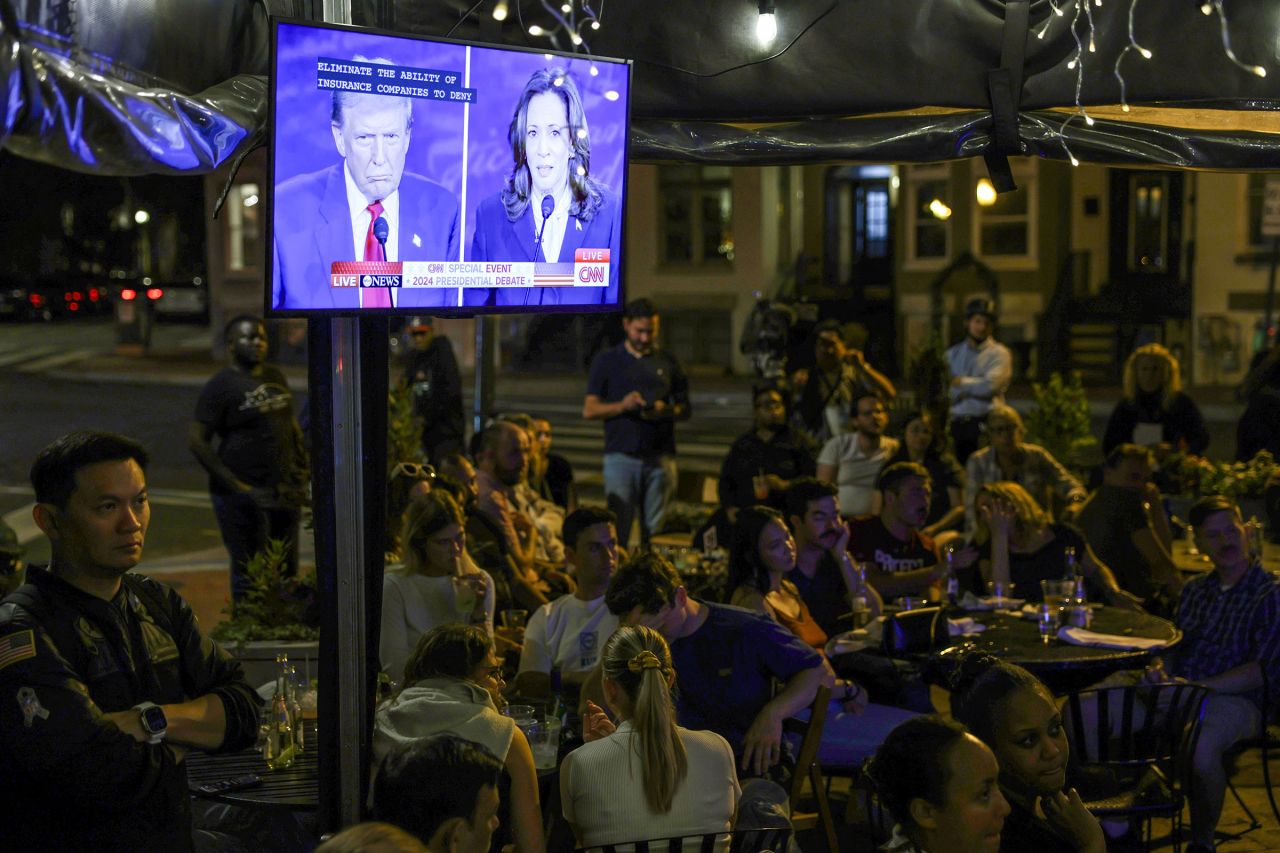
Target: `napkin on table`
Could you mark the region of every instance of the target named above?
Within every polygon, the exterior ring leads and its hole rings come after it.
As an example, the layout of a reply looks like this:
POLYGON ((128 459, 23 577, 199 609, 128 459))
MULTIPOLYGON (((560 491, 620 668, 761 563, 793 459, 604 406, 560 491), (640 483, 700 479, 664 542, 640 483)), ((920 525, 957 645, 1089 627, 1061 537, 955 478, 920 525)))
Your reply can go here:
POLYGON ((1133 650, 1151 650, 1163 648, 1169 643, 1163 640, 1132 636, 1105 634, 1078 627, 1061 627, 1058 633, 1058 639, 1074 645, 1133 650))

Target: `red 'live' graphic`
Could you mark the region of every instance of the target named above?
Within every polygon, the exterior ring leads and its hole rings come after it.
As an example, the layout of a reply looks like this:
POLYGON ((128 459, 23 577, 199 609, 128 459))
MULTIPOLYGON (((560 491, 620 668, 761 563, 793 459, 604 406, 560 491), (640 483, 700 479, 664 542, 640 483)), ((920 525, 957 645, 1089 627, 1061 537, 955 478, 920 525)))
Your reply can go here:
POLYGON ((575 250, 575 263, 608 263, 610 260, 610 250, 606 248, 580 248, 575 250))

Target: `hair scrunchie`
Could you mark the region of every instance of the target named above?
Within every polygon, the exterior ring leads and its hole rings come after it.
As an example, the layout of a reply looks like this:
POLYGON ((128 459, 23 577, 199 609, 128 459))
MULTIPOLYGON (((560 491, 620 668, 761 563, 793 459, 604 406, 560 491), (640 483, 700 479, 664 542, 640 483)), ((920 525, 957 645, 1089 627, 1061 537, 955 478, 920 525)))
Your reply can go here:
POLYGON ((628 661, 627 665, 629 670, 634 673, 640 673, 646 669, 662 669, 662 664, 658 657, 651 651, 646 650, 639 653, 628 661))

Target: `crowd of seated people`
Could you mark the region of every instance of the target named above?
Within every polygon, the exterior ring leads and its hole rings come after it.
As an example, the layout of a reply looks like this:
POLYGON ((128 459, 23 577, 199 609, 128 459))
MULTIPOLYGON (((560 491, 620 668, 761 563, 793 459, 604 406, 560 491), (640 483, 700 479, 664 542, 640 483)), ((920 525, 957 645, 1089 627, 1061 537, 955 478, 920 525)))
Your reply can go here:
MULTIPOLYGON (((1158 347, 1137 351, 1127 367, 1135 384, 1111 421, 1138 415, 1106 457, 1100 487, 1091 494, 1048 450, 1027 442, 1020 415, 997 401, 985 418, 985 442, 961 469, 930 412, 914 411, 899 419, 896 438, 887 434, 886 389, 842 373, 814 373, 832 395, 810 397, 811 431, 797 427, 786 388, 756 388, 752 423, 726 455, 719 482, 723 513, 718 544, 730 546, 724 585, 693 596, 670 561, 648 549, 627 558, 611 513, 586 505, 570 512, 551 497, 544 465, 531 465, 539 421, 511 415, 493 422, 475 439, 475 463, 461 455, 442 460, 429 494, 410 499, 397 542, 401 565, 388 575, 388 588, 439 586, 438 619, 399 617, 418 632, 400 643, 424 645, 443 620, 467 622, 486 651, 443 674, 404 673, 405 688, 379 711, 380 756, 395 731, 407 743, 443 730, 435 722, 403 728, 413 706, 452 701, 484 729, 506 699, 569 700, 580 711, 585 744, 561 757, 561 815, 579 846, 730 830, 754 784, 788 781, 796 745, 782 734, 782 720, 806 715, 820 686, 832 689, 818 761, 851 768, 875 753, 868 775, 896 823, 891 851, 986 850, 1103 851, 1106 837, 1066 779, 1069 751, 1056 697, 1033 675, 1003 662, 973 657, 962 662, 949 683, 951 721, 919 714, 923 706, 873 704, 856 671, 837 671, 826 653, 829 640, 853 627, 853 610, 875 616, 901 596, 939 601, 952 571, 979 597, 993 580, 1011 585, 1018 598, 1041 600, 1040 581, 1082 575, 1090 598, 1118 608, 1147 609, 1173 619, 1185 635, 1177 654, 1136 677, 1148 681, 1183 678, 1213 684, 1243 722, 1239 731, 1214 733, 1197 762, 1207 782, 1192 799, 1197 850, 1209 849, 1221 804, 1221 760, 1233 742, 1260 727, 1261 685, 1279 683, 1280 586, 1251 562, 1238 510, 1229 503, 1192 512, 1195 534, 1226 584, 1184 585, 1172 558, 1172 525, 1152 476, 1162 449, 1203 449, 1188 412, 1196 412, 1158 347), (493 640, 516 648, 519 676, 509 685, 483 683, 499 671, 493 640), (523 607, 532 614, 525 631, 504 636, 493 628, 494 608, 523 607), (472 609, 461 614, 454 579, 480 572, 472 609), (444 524, 409 526, 428 504, 446 507, 444 524), (828 432, 821 449, 805 437, 828 432)), ((532 768, 510 758, 516 736, 484 744, 504 763, 518 849, 528 849, 528 790, 513 779, 532 768)))

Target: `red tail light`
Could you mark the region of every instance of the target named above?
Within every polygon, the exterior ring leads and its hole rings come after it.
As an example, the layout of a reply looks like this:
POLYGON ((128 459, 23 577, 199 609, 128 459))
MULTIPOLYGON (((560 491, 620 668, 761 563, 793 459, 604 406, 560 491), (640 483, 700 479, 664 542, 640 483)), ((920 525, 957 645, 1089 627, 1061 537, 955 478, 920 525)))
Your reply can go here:
POLYGON ((154 301, 160 299, 163 295, 163 290, 159 288, 151 288, 146 291, 147 298, 154 301))
POLYGON ((137 296, 137 292, 132 289, 123 289, 120 294, 120 298, 124 301, 133 301, 137 296))
POLYGON ((100 297, 100 291, 96 288, 91 288, 88 292, 88 297, 89 301, 94 302, 99 301, 100 297))
POLYGON ((41 294, 35 293, 29 294, 29 301, 32 306, 38 308, 44 305, 45 299, 41 294))

